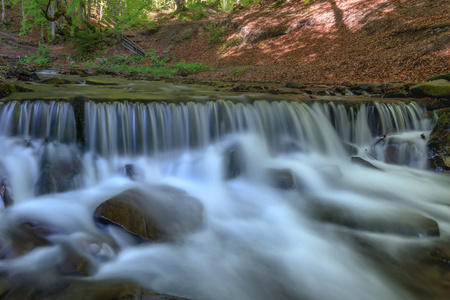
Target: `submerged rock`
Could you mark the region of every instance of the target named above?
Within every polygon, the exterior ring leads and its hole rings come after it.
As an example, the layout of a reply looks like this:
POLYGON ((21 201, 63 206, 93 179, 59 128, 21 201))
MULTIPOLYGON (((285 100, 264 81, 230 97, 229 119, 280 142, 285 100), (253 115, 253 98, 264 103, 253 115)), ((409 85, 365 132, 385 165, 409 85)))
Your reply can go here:
POLYGON ((224 152, 223 156, 223 160, 224 180, 230 180, 236 178, 245 172, 246 167, 244 150, 242 148, 237 142, 227 148, 224 152))
POLYGON ((437 111, 438 118, 437 122, 432 130, 430 138, 428 142, 428 159, 430 168, 435 171, 442 172, 450 173, 450 108, 445 108, 437 111))
POLYGON ((410 237, 437 237, 441 235, 437 221, 417 213, 404 212, 398 211, 391 211, 377 214, 354 211, 344 208, 312 201, 309 205, 313 216, 320 221, 345 227, 350 229, 371 232, 393 234, 410 237))
POLYGON ((41 195, 72 190, 82 185, 81 176, 83 166, 78 154, 74 149, 67 145, 51 144, 46 144, 43 146, 40 164, 40 170, 38 179, 35 185, 35 191, 36 195, 41 195))
POLYGON ((173 187, 160 185, 154 185, 143 188, 139 188, 126 191, 102 203, 95 209, 94 216, 97 221, 104 224, 112 224, 117 225, 134 235, 150 240, 155 241, 174 238, 187 234, 199 229, 203 221, 203 207, 201 202, 191 196, 184 191, 173 187))
POLYGON ((269 178, 273 186, 284 190, 295 189, 296 187, 295 177, 293 171, 289 169, 267 169, 269 176, 269 178))
POLYGON ((5 168, 0 163, 0 199, 3 203, 4 207, 6 207, 11 206, 14 202, 12 193, 12 189, 9 183, 9 176, 5 168))

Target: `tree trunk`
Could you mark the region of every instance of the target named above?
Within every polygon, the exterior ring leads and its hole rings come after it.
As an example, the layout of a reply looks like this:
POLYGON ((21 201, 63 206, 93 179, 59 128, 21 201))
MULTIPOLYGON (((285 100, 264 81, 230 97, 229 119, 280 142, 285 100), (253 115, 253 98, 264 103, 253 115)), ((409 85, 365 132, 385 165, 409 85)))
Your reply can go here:
POLYGON ((43 43, 44 39, 44 23, 45 22, 41 21, 41 40, 43 43))
POLYGON ((5 20, 5 5, 4 0, 2 0, 2 21, 4 24, 5 20))
MULTIPOLYGON (((55 21, 51 21, 50 23, 51 27, 51 32, 52 38, 55 38, 56 25, 55 21)), ((54 0, 51 0, 50 12, 50 16, 53 18, 55 15, 55 9, 54 0)))
POLYGON ((22 14, 23 24, 24 22, 23 26, 25 27, 25 23, 26 19, 24 5, 24 0, 21 1, 22 9, 22 14))
POLYGON ((182 11, 186 10, 185 9, 185 0, 175 0, 176 10, 177 12, 182 11))
POLYGON ((99 14, 99 20, 101 20, 103 15, 103 0, 100 0, 99 3, 100 7, 99 14))

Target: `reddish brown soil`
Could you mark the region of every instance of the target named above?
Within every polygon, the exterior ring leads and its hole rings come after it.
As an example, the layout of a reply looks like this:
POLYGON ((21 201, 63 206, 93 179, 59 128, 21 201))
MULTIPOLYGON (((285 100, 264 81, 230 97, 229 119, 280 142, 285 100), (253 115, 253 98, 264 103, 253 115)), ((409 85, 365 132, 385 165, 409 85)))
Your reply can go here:
MULTIPOLYGON (((245 81, 282 81, 295 80, 303 82, 398 82, 420 81, 432 75, 450 72, 450 6, 447 0, 317 0, 307 7, 300 1, 291 1, 276 10, 273 2, 249 7, 229 13, 211 14, 209 18, 196 21, 182 21, 173 18, 160 25, 157 33, 150 33, 147 29, 137 28, 131 30, 139 36, 133 38, 147 51, 156 50, 159 55, 173 57, 191 62, 202 62, 215 67, 215 71, 210 71, 197 74, 196 78, 227 79, 245 81), (222 48, 224 42, 209 45, 210 32, 205 28, 213 23, 226 27, 225 41, 231 45, 222 48)), ((29 55, 38 50, 22 45, 18 47, 1 43, 0 54, 13 55, 29 55)), ((66 63, 60 61, 61 54, 71 55, 75 52, 72 45, 51 45, 51 55, 56 59, 55 64, 60 67, 66 63)), ((0 33, 0 37, 37 45, 41 33, 35 32, 28 37, 17 38, 17 31, 0 33)), ((104 55, 128 52, 118 45, 105 50, 104 55)), ((20 22, 20 16, 15 16, 16 22, 20 22)))

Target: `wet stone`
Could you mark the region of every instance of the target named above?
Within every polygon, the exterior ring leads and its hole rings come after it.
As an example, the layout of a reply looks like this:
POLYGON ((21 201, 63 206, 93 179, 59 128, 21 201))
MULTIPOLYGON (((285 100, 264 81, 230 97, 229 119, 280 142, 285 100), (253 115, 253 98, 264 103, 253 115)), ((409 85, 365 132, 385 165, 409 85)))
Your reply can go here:
POLYGON ((203 206, 198 200, 192 197, 184 191, 173 187, 160 185, 146 186, 148 187, 128 190, 102 203, 95 209, 94 216, 98 223, 118 226, 122 228, 133 235, 154 241, 176 238, 195 231, 199 229, 203 222, 203 206))
POLYGON ((294 189, 296 188, 295 177, 293 171, 289 169, 268 169, 267 172, 268 172, 270 181, 273 186, 284 190, 294 189))

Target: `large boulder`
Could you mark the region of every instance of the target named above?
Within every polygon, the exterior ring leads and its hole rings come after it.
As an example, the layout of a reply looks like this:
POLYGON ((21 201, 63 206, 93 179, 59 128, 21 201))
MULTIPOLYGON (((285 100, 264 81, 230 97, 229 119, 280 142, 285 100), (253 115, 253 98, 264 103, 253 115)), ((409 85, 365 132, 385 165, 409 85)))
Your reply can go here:
POLYGON ((450 99, 450 82, 444 79, 439 79, 431 81, 420 83, 410 87, 411 94, 416 97, 426 97, 441 98, 445 98, 450 99))
POLYGON ((39 77, 36 72, 32 69, 25 66, 21 64, 20 64, 15 67, 15 68, 10 70, 8 74, 8 76, 14 77, 22 81, 32 81, 39 80, 39 77))
POLYGON ((430 138, 428 142, 428 155, 429 165, 431 169, 435 171, 442 172, 450 173, 450 108, 446 108, 435 111, 438 116, 438 120, 432 131, 430 138))
POLYGON ((191 196, 184 191, 170 186, 160 185, 149 186, 128 190, 104 202, 97 207, 94 213, 94 217, 99 223, 116 225, 124 229, 134 235, 148 240, 155 241, 175 238, 192 232, 200 228, 203 223, 203 207, 200 201, 191 196))

